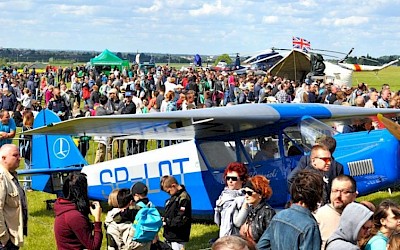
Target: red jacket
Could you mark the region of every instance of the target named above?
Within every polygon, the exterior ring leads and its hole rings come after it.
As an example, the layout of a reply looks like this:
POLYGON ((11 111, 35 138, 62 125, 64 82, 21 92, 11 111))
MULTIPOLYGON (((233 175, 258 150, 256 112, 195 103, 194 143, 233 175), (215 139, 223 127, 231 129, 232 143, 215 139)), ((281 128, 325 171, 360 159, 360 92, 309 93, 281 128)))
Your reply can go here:
POLYGON ((62 198, 58 198, 54 205, 54 210, 56 215, 54 227, 55 236, 58 250, 78 250, 83 249, 96 250, 101 248, 102 240, 102 222, 95 222, 93 230, 93 225, 88 218, 78 211, 76 205, 70 201, 62 198))

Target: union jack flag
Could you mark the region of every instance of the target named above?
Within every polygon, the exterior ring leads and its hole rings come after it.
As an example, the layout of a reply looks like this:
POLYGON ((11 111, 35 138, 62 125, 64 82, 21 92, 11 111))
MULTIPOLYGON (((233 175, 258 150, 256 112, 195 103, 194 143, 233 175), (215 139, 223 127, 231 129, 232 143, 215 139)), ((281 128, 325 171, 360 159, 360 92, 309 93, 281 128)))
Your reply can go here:
POLYGON ((311 49, 311 45, 309 41, 305 39, 298 37, 293 37, 293 48, 302 50, 303 51, 307 52, 311 49))

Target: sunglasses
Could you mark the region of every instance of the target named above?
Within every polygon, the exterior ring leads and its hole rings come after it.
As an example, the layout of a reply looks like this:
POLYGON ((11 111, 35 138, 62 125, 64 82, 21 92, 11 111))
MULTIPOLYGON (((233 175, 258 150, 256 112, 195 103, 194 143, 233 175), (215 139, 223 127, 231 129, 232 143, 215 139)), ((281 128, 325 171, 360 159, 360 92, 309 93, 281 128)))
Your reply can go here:
POLYGON ((237 181, 238 179, 238 177, 236 176, 226 176, 226 181, 232 180, 233 181, 237 181))
POLYGON ((322 160, 326 163, 328 163, 332 161, 331 157, 314 157, 322 160))
POLYGON ((246 193, 248 196, 252 196, 254 192, 255 193, 254 191, 247 191, 249 190, 245 191, 247 190, 242 190, 242 192, 245 196, 246 193))

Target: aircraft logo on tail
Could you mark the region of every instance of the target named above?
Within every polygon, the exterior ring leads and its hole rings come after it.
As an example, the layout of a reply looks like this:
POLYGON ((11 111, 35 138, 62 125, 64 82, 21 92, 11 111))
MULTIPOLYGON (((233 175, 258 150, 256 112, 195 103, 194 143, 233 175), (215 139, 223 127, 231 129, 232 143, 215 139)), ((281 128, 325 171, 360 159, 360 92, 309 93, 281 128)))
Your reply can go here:
POLYGON ((69 155, 70 149, 70 145, 68 141, 64 138, 59 138, 54 142, 53 147, 53 154, 59 159, 64 159, 69 155))

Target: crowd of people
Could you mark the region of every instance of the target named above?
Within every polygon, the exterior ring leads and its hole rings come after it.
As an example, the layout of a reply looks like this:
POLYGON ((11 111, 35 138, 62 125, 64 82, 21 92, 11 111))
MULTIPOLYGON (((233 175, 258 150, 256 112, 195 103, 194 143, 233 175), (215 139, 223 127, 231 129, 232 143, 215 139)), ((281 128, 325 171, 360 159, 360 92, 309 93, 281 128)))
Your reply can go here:
MULTIPOLYGON (((11 67, 0 69, 0 93, 1 97, 0 108, 11 112, 22 111, 26 109, 37 110, 44 107, 50 109, 59 114, 61 120, 82 116, 93 115, 100 104, 100 96, 106 96, 108 101, 105 106, 106 110, 115 114, 131 113, 164 112, 248 103, 320 103, 385 108, 396 108, 400 106, 399 93, 391 90, 389 84, 384 84, 381 89, 371 88, 364 83, 360 83, 355 87, 341 86, 331 83, 311 82, 308 78, 301 82, 270 75, 257 75, 253 70, 239 76, 234 72, 215 71, 199 68, 190 68, 178 70, 167 65, 148 69, 144 72, 136 65, 129 68, 120 69, 116 67, 107 75, 92 68, 78 66, 74 69, 70 67, 47 67, 44 73, 37 73, 35 69, 25 69, 22 73, 11 67), (123 111, 123 107, 127 97, 131 97, 135 108, 123 111)), ((18 125, 23 120, 17 120, 18 125)))
MULTIPOLYGON (((269 207, 267 202, 268 198, 263 195, 263 190, 253 186, 256 178, 260 181, 264 177, 256 176, 248 178, 246 182, 242 182, 247 173, 244 166, 240 168, 240 163, 231 163, 224 174, 227 185, 216 204, 215 221, 220 228, 219 238, 212 245, 212 250, 234 250, 245 249, 249 250, 274 249, 282 250, 293 249, 325 249, 329 250, 346 249, 359 249, 374 250, 399 249, 400 243, 400 205, 391 200, 384 200, 377 207, 368 201, 356 202, 357 192, 357 184, 351 176, 342 174, 336 175, 330 184, 330 193, 326 204, 324 205, 324 192, 328 183, 324 177, 329 175, 328 170, 323 170, 313 167, 306 168, 295 172, 290 185, 290 202, 287 208, 275 214, 274 210, 269 207), (258 197, 265 200, 261 203, 251 203, 258 197), (246 220, 237 221, 241 219, 241 214, 246 214, 246 220)), ((269 180, 262 180, 264 187, 268 187, 269 180)), ((315 160, 319 156, 311 155, 311 161, 315 160)))
MULTIPOLYGON (((245 164, 238 162, 231 162, 225 169, 223 177, 226 186, 216 202, 214 221, 220 227, 219 238, 212 243, 212 249, 225 250, 234 249, 329 249, 364 249, 369 250, 398 249, 400 226, 400 205, 391 200, 384 200, 378 206, 366 201, 356 202, 357 192, 357 185, 353 177, 343 174, 343 168, 339 163, 333 164, 334 160, 331 155, 336 146, 334 137, 325 136, 317 139, 309 156, 304 156, 288 179, 290 198, 286 208, 278 213, 267 203, 273 192, 267 178, 261 175, 250 176, 245 164)), ((147 196, 148 188, 143 182, 137 182, 129 189, 123 188, 113 190, 109 197, 109 205, 113 208, 106 214, 105 227, 108 249, 164 249, 183 250, 190 239, 192 216, 191 198, 185 188, 172 176, 163 176, 160 180, 160 189, 171 196, 165 203, 163 217, 153 205, 147 196), (155 228, 136 226, 150 219, 155 228), (150 238, 136 236, 138 231, 146 231, 145 234, 152 233, 150 238), (158 232, 162 226, 164 241, 158 239, 158 232), (153 209, 153 213, 144 209, 153 209)), ((54 206, 55 215, 54 232, 58 249, 100 249, 103 237, 101 216, 102 210, 99 202, 90 202, 88 196, 88 187, 86 175, 82 173, 70 173, 63 183, 63 197, 58 198, 54 206), (93 217, 93 223, 89 218, 90 213, 93 217)), ((20 160, 19 148, 13 144, 4 144, 0 149, 0 249, 18 249, 23 245, 24 237, 27 233, 28 219, 26 195, 18 180, 16 173, 20 160)))
MULTIPOLYGON (((201 68, 187 68, 179 70, 167 65, 142 70, 136 64, 129 68, 114 68, 109 72, 103 72, 95 68, 89 68, 82 66, 73 67, 47 66, 45 72, 39 73, 34 69, 23 68, 22 72, 12 67, 4 67, 0 71, 0 109, 8 112, 15 122, 16 126, 23 126, 23 116, 26 110, 30 110, 35 114, 43 108, 47 108, 53 111, 63 120, 79 117, 156 112, 167 112, 179 110, 185 110, 251 103, 320 103, 340 105, 348 105, 373 108, 400 108, 400 94, 391 90, 389 84, 384 84, 381 89, 370 88, 364 83, 360 83, 355 87, 341 86, 331 83, 312 82, 307 79, 301 82, 270 75, 262 75, 252 71, 239 76, 235 72, 213 71, 201 68)), ((125 146, 120 142, 116 147, 118 157, 145 151, 144 141, 138 140, 128 140, 125 146)), ((112 138, 96 137, 98 144, 95 162, 101 162, 111 157, 111 153, 107 155, 106 151, 111 151, 112 138)), ((88 145, 84 143, 82 151, 86 153, 88 145)), ((345 128, 350 132, 356 128, 350 126, 345 128)))
POLYGON ((336 143, 334 138, 326 136, 317 139, 309 155, 303 156, 296 167, 288 177, 288 187, 290 191, 290 199, 286 208, 278 213, 268 206, 268 199, 273 191, 269 186, 269 180, 262 176, 249 177, 246 166, 238 162, 229 164, 225 171, 224 176, 226 186, 216 203, 215 214, 215 222, 220 228, 219 238, 213 245, 212 249, 286 249, 362 249, 373 250, 398 249, 400 228, 400 205, 391 200, 384 200, 376 208, 373 203, 366 201, 356 202, 357 193, 357 184, 353 177, 343 174, 343 166, 334 159, 331 154, 335 151, 336 143), (239 245, 235 246, 231 243, 235 242, 239 245))
MULTIPOLYGON (((136 182, 130 189, 115 189, 109 196, 109 204, 112 208, 107 214, 105 224, 107 239, 107 249, 111 250, 122 249, 131 249, 150 250, 152 246, 156 249, 165 249, 182 250, 189 239, 192 220, 192 214, 191 199, 184 186, 179 184, 174 176, 162 176, 160 184, 160 189, 169 194, 171 198, 166 201, 163 217, 161 217, 157 209, 151 206, 151 201, 147 198, 148 188, 143 182, 136 182), (158 231, 163 227, 163 235, 166 242, 158 240, 158 231), (159 216, 159 226, 154 229, 153 225, 159 216), (148 221, 152 223, 146 224, 142 221, 148 221), (149 232, 153 237, 148 237, 149 232)), ((72 172, 65 178, 63 185, 63 195, 57 199, 54 205, 55 216, 54 227, 54 233, 56 241, 57 249, 101 249, 103 237, 102 220, 101 221, 102 207, 98 201, 89 202, 87 178, 85 174, 72 172), (93 215, 93 221, 90 220, 89 215, 93 215)), ((24 238, 28 233, 28 214, 26 194, 19 182, 16 172, 20 162, 20 155, 18 147, 13 144, 4 144, 0 149, 0 249, 11 250, 16 250, 23 246, 24 238)))

